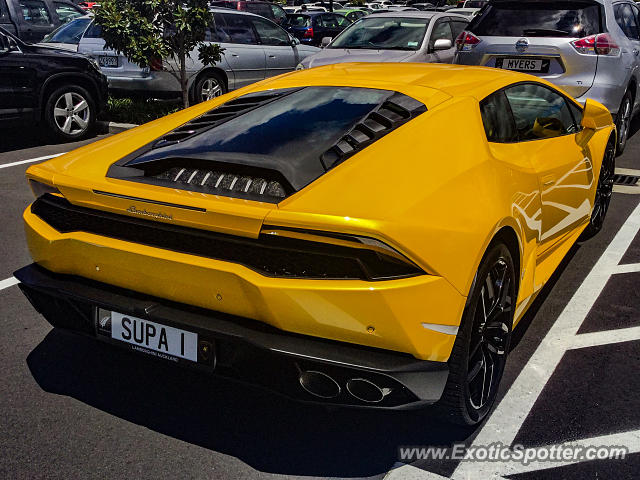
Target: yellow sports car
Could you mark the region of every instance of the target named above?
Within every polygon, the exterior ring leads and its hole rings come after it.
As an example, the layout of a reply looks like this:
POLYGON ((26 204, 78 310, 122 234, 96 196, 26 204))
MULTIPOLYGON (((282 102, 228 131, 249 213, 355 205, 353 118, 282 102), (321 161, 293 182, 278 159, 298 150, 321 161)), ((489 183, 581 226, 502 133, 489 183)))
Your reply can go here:
POLYGON ((481 420, 491 408, 504 367, 512 330, 574 242, 600 230, 612 192, 616 134, 610 113, 600 104, 588 100, 584 107, 546 81, 520 73, 485 68, 426 64, 366 64, 336 64, 292 73, 264 81, 84 147, 28 169, 27 176, 37 200, 23 213, 29 247, 35 263, 14 273, 32 304, 55 327, 70 329, 151 356, 259 384, 301 400, 330 404, 401 409, 435 403, 451 421, 471 425, 481 420))

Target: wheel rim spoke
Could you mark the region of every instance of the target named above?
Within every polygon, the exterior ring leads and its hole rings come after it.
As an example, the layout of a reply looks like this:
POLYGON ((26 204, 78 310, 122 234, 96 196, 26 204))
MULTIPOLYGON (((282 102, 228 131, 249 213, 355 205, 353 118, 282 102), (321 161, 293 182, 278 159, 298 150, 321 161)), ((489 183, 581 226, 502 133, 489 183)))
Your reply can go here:
POLYGON ((466 382, 469 393, 469 400, 473 409, 481 410, 493 396, 497 388, 495 384, 496 372, 503 368, 508 344, 512 311, 513 280, 514 274, 512 269, 501 257, 489 270, 483 283, 477 301, 476 313, 470 339, 466 382))

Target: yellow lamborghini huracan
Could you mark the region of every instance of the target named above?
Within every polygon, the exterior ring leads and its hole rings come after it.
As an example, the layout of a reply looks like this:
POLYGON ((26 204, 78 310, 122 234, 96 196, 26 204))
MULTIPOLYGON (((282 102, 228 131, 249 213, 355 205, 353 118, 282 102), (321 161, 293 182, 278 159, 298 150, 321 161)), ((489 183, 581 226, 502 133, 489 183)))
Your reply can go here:
POLYGON ((288 74, 264 81, 81 148, 53 160, 29 168, 26 175, 37 200, 23 213, 29 247, 35 263, 15 273, 27 298, 50 323, 151 356, 259 384, 304 401, 365 407, 408 408, 435 403, 451 421, 470 425, 482 420, 492 405, 503 370, 512 330, 574 242, 601 229, 612 191, 616 135, 611 116, 602 105, 588 100, 583 107, 547 81, 519 73, 452 64, 337 64, 288 74))

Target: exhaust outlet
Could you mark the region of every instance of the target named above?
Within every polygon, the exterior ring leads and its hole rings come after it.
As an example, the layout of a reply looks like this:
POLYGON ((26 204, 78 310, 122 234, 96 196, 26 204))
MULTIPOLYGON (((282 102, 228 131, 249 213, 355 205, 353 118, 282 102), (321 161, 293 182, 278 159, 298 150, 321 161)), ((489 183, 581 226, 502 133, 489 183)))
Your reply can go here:
POLYGON ((369 380, 361 378, 351 378, 346 385, 347 391, 354 397, 359 400, 366 403, 378 403, 383 400, 385 396, 392 392, 390 388, 381 388, 369 380))
POLYGON ((303 371, 299 377, 299 382, 303 389, 314 396, 326 399, 331 399, 335 398, 340 394, 341 390, 340 386, 333 378, 326 374, 318 371, 303 371))

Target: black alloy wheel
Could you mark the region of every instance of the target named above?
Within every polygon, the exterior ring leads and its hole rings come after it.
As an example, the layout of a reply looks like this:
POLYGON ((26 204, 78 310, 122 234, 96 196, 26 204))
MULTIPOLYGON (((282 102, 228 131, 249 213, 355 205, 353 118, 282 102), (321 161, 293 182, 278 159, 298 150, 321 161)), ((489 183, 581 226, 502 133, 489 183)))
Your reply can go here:
POLYGON ((616 116, 617 144, 616 148, 618 156, 622 154, 626 146, 631 126, 633 107, 633 98, 630 91, 626 91, 617 114, 616 116))
POLYGON ((485 418, 494 403, 505 366, 511 338, 516 295, 516 276, 513 259, 505 244, 497 242, 490 246, 481 263, 472 287, 449 362, 449 378, 441 399, 436 407, 443 411, 447 420, 454 423, 465 425, 475 425, 485 418))
POLYGON ((614 181, 616 150, 616 140, 615 135, 611 135, 604 154, 595 194, 593 207, 589 224, 581 235, 580 240, 585 240, 590 238, 597 234, 602 228, 612 195, 614 181))

